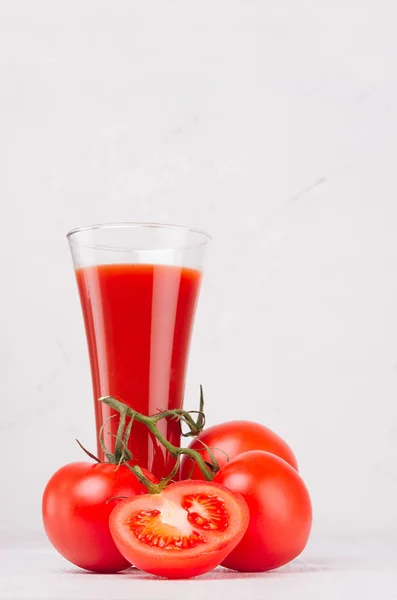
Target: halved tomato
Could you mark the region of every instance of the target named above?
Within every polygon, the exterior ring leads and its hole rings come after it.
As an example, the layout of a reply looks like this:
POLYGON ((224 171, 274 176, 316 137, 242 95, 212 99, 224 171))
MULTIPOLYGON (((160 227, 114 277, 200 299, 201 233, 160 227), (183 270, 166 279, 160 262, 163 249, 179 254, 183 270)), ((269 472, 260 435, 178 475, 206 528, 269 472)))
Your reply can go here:
POLYGON ((117 547, 126 560, 148 573, 169 578, 186 578, 196 576, 207 572, 219 565, 241 540, 248 526, 249 520, 249 509, 241 494, 230 491, 222 485, 208 482, 190 480, 171 484, 161 493, 134 497, 120 502, 110 514, 110 530, 117 547))

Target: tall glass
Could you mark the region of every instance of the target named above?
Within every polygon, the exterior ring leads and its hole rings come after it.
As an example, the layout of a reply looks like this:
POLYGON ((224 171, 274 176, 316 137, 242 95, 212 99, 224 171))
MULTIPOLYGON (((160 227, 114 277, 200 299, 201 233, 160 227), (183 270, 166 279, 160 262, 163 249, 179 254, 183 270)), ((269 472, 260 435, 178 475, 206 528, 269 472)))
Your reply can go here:
MULTIPOLYGON (((99 459, 105 460, 99 442, 99 431, 105 422, 104 435, 107 446, 113 451, 114 438, 117 428, 117 418, 107 420, 114 412, 97 399, 102 396, 112 395, 141 413, 149 415, 161 410, 182 408, 190 342, 202 275, 203 262, 210 237, 204 232, 177 226, 146 223, 116 223, 85 227, 73 230, 67 235, 73 259, 84 321, 90 359, 99 459)), ((167 475, 173 467, 173 460, 141 424, 134 422, 128 446, 136 462, 160 477, 167 475)), ((176 446, 181 442, 179 424, 174 420, 163 420, 158 423, 162 433, 176 446)))

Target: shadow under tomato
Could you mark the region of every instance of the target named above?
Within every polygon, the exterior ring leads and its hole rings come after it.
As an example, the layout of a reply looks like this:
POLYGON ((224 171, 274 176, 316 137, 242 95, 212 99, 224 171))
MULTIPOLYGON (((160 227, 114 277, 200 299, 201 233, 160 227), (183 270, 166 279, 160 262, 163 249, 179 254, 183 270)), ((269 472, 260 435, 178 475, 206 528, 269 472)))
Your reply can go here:
MULTIPOLYGON (((302 559, 298 559, 280 568, 271 571, 250 573, 233 571, 222 567, 220 567, 209 573, 190 579, 196 581, 209 581, 243 579, 274 578, 284 577, 291 575, 324 572, 339 572, 349 570, 362 571, 368 571, 368 562, 352 557, 325 558, 319 557, 308 558, 302 559)), ((125 579, 161 581, 163 583, 167 581, 177 581, 148 574, 134 567, 132 567, 124 571, 113 574, 100 574, 92 572, 80 570, 76 568, 64 569, 60 573, 77 576, 114 577, 125 579)), ((179 581, 187 581, 187 579, 183 579, 179 581)))

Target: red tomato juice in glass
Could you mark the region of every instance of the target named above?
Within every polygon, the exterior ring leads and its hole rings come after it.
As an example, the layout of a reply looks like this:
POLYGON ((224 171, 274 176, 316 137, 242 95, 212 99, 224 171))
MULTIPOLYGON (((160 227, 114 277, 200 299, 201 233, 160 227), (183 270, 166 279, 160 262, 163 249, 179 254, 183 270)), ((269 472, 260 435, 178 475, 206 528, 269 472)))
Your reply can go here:
MULTIPOLYGON (((88 342, 94 394, 97 437, 102 424, 115 412, 97 400, 102 396, 111 395, 143 414, 149 415, 158 411, 182 407, 188 354, 194 316, 201 278, 201 271, 183 267, 147 264, 104 264, 76 269, 76 274, 88 342)), ((168 475, 175 462, 142 424, 134 422, 132 428, 129 444, 135 462, 151 471, 159 478, 168 475)), ((180 437, 179 423, 175 420, 161 420, 158 424, 160 430, 173 445, 179 445, 180 437)), ((107 433, 117 433, 118 418, 114 417, 107 422, 103 434, 107 448, 114 449, 114 438, 107 433)), ((98 443, 99 458, 104 461, 104 456, 98 443)))

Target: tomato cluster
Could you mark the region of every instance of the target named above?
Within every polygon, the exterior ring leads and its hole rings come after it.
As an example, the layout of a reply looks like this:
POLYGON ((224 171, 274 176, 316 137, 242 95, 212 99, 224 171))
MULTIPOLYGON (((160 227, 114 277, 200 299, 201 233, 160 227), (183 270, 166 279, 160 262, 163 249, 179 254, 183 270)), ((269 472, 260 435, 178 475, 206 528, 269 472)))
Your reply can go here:
POLYGON ((235 421, 214 426, 201 432, 191 443, 190 448, 199 452, 208 465, 212 465, 214 456, 219 466, 211 482, 207 480, 190 456, 183 456, 180 471, 180 481, 156 488, 156 479, 142 468, 140 482, 128 464, 117 465, 106 463, 73 463, 65 466, 55 473, 46 486, 43 497, 43 520, 48 537, 56 549, 71 562, 84 569, 104 573, 121 571, 133 565, 151 574, 172 578, 193 577, 207 572, 219 565, 239 571, 264 571, 282 566, 300 554, 306 545, 311 530, 312 514, 310 496, 297 468, 297 462, 291 449, 281 438, 263 425, 246 421, 235 421), (142 479, 151 482, 149 495, 142 479))

